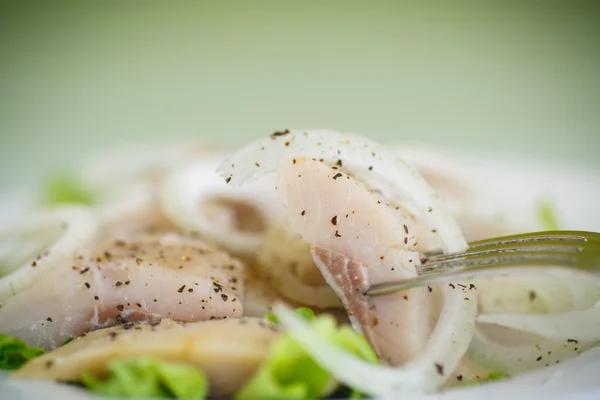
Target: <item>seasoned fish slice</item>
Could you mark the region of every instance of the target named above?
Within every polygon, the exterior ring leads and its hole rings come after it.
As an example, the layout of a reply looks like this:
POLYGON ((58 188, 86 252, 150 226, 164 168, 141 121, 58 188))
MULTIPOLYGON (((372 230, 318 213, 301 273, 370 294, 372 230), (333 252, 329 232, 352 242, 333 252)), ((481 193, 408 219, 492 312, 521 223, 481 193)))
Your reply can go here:
POLYGON ((419 255, 414 251, 416 244, 411 220, 403 214, 381 201, 353 178, 320 162, 304 158, 296 158, 279 168, 278 190, 291 217, 291 228, 301 233, 304 238, 314 246, 313 258, 327 281, 339 296, 350 315, 354 325, 362 331, 381 358, 392 365, 401 364, 413 358, 423 350, 432 327, 430 319, 431 293, 426 289, 417 289, 407 293, 398 293, 373 299, 363 294, 370 284, 416 275, 415 264, 419 262, 419 255))
POLYGON ((209 380, 210 394, 217 397, 232 395, 249 379, 269 353, 270 346, 279 334, 274 326, 262 319, 254 318, 237 318, 181 324, 166 319, 156 326, 141 324, 132 324, 95 331, 43 356, 33 360, 11 375, 11 379, 38 379, 64 381, 77 381, 83 372, 87 371, 100 376, 104 374, 109 363, 114 359, 136 357, 152 357, 171 362, 188 364, 203 370, 209 380))
POLYGON ((55 348, 66 340, 96 329, 135 321, 156 322, 163 318, 189 322, 206 320, 211 318, 238 317, 243 315, 243 281, 244 267, 240 262, 200 241, 175 235, 147 236, 128 241, 121 240, 104 243, 87 255, 78 256, 71 265, 67 265, 48 275, 44 281, 8 300, 0 310, 0 324, 4 333, 17 336, 31 344, 49 349, 55 348))

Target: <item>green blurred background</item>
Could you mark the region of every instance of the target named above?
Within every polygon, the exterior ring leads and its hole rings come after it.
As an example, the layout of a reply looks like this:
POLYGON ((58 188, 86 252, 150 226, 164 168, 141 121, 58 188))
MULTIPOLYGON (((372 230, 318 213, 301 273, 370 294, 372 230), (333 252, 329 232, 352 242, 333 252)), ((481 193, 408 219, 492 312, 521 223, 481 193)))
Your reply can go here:
POLYGON ((600 166, 600 1, 465 2, 335 1, 279 1, 115 2, 0 2, 0 182, 4 188, 35 177, 90 150, 119 141, 156 140, 167 136, 204 138, 233 145, 284 127, 329 127, 353 130, 386 141, 403 141, 455 148, 497 148, 504 153, 600 166))

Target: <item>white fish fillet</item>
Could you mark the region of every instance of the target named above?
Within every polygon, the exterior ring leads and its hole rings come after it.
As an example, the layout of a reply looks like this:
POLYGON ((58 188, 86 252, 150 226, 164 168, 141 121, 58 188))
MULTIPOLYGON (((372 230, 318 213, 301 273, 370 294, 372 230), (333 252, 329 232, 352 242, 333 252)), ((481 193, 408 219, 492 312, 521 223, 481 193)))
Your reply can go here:
POLYGON ((207 321, 196 323, 178 324, 170 320, 164 320, 156 326, 137 324, 130 326, 108 328, 93 332, 41 357, 37 358, 14 373, 11 378, 15 380, 50 379, 61 381, 77 381, 84 371, 100 375, 104 374, 109 363, 116 358, 143 357, 150 357, 169 362, 187 364, 201 369, 208 378, 211 396, 221 397, 232 395, 249 379, 268 355, 270 347, 279 335, 275 327, 261 318, 234 319, 207 321))
POLYGON ((155 322, 164 317, 180 321, 197 321, 243 315, 243 265, 223 252, 218 251, 197 240, 183 238, 175 234, 156 237, 149 236, 128 242, 119 240, 101 245, 89 255, 76 257, 72 264, 56 269, 47 275, 43 281, 8 300, 0 310, 0 324, 4 333, 17 336, 31 344, 49 349, 55 348, 68 339, 99 328, 136 321, 155 322))
POLYGON ((419 262, 418 253, 413 251, 416 243, 411 222, 408 218, 376 198, 360 184, 349 176, 311 159, 297 158, 279 168, 278 189, 291 218, 291 229, 302 233, 304 239, 314 246, 317 264, 328 281, 343 301, 348 311, 379 355, 387 362, 394 365, 406 362, 422 351, 427 341, 431 328, 429 316, 430 308, 429 290, 423 288, 370 299, 363 293, 370 285, 416 275, 415 264, 419 262))

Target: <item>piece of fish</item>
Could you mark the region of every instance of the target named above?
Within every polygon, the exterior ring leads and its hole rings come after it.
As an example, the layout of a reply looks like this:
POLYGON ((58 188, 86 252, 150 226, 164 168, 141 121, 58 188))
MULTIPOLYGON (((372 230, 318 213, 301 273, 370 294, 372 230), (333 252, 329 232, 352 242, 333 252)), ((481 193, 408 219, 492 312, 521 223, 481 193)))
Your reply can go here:
POLYGON ((137 321, 156 322, 163 318, 189 322, 217 318, 238 317, 243 315, 244 265, 232 257, 197 240, 170 234, 158 236, 149 235, 135 239, 110 241, 100 245, 88 254, 76 256, 72 265, 56 268, 37 284, 7 300, 0 310, 0 324, 3 333, 18 336, 32 345, 53 349, 69 339, 100 328, 137 321))
POLYGON ((418 253, 414 251, 417 244, 411 219, 381 200, 350 176, 313 159, 293 158, 279 168, 277 188, 291 219, 290 229, 301 233, 304 239, 313 245, 314 259, 324 276, 343 302, 353 322, 364 334, 380 357, 386 362, 395 365, 404 363, 421 353, 427 342, 432 326, 431 310, 432 292, 425 288, 371 298, 363 293, 372 284, 416 275, 415 265, 420 262, 418 253))
POLYGON ((65 381, 77 381, 84 371, 100 376, 104 374, 109 363, 116 358, 149 357, 170 362, 187 364, 201 369, 207 377, 211 396, 222 397, 232 395, 250 378, 268 355, 272 344, 280 335, 275 326, 261 318, 235 318, 180 324, 166 319, 154 326, 146 324, 132 324, 95 331, 45 355, 31 361, 11 375, 12 379, 37 379, 65 381))

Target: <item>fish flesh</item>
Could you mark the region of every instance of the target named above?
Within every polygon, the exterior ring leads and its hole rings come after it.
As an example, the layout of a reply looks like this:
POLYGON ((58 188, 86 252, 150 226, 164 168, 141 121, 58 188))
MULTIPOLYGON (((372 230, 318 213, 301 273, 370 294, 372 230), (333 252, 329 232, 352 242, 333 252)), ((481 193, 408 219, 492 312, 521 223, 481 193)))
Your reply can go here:
POLYGON ((244 265, 227 254, 207 245, 201 241, 172 234, 155 236, 149 235, 127 240, 108 241, 97 246, 88 253, 75 256, 70 265, 55 269, 32 287, 6 300, 0 311, 0 324, 4 333, 19 337, 30 344, 48 349, 56 348, 69 339, 100 328, 133 322, 155 323, 163 317, 186 322, 243 316, 244 265))
POLYGON ((413 358, 423 350, 431 331, 430 314, 430 292, 423 288, 372 298, 365 294, 370 285, 415 276, 415 266, 419 261, 419 254, 414 251, 417 241, 413 233, 413 226, 410 219, 380 200, 353 178, 318 161, 299 157, 281 166, 278 172, 277 188, 291 219, 291 229, 300 232, 306 241, 313 245, 315 260, 322 273, 341 299, 355 324, 366 337, 380 357, 388 363, 394 365, 402 364, 413 358))

